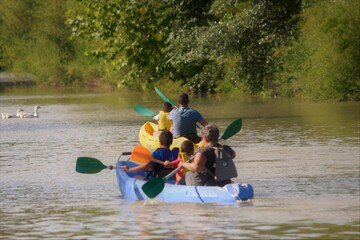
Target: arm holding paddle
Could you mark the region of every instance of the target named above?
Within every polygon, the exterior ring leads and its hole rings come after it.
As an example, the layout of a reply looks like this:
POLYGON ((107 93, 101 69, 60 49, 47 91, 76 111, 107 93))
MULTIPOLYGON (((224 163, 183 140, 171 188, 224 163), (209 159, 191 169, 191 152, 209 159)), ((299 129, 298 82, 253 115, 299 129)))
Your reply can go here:
POLYGON ((191 161, 184 162, 180 162, 178 166, 179 167, 183 167, 187 169, 192 172, 197 172, 202 170, 205 168, 206 158, 204 154, 200 152, 199 152, 194 156, 194 160, 190 162, 191 161))
POLYGON ((140 165, 130 168, 129 167, 125 165, 126 166, 121 166, 122 169, 126 172, 142 172, 147 171, 151 166, 149 161, 148 163, 144 163, 140 165))

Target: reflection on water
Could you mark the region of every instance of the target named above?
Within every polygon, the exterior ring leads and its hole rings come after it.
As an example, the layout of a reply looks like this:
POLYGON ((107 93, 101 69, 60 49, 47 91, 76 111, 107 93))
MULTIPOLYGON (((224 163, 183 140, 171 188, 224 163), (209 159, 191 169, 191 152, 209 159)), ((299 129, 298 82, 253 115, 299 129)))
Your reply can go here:
POLYGON ((359 103, 311 104, 288 100, 193 98, 191 104, 202 112, 208 121, 216 123, 222 131, 234 118, 243 117, 242 132, 225 141, 237 151, 236 165, 239 171, 238 181, 252 184, 255 191, 255 200, 229 205, 144 202, 130 203, 120 197, 114 171, 104 170, 97 174, 79 174, 74 171, 76 158, 82 156, 96 157, 106 165, 114 164, 121 152, 128 151, 138 142, 137 135, 141 124, 150 119, 137 114, 131 107, 139 103, 157 112, 163 101, 151 94, 133 93, 65 93, 30 90, 3 92, 0 96, 0 112, 11 112, 20 107, 30 111, 34 105, 41 105, 40 119, 1 119, 0 124, 0 220, 0 239, 42 238, 69 239, 103 238, 110 239, 128 238, 157 239, 247 239, 252 238, 275 239, 302 239, 306 238, 325 239, 358 239, 360 222, 359 189, 360 150, 359 145, 359 103))

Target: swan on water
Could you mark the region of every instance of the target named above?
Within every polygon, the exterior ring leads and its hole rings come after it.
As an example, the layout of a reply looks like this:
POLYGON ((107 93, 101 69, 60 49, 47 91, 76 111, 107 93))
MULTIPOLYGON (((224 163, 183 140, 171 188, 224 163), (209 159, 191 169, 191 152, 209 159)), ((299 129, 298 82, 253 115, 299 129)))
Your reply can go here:
POLYGON ((23 111, 23 109, 17 109, 17 113, 16 114, 6 113, 1 113, 1 115, 2 119, 11 118, 20 118, 20 116, 23 111))
POLYGON ((20 112, 20 118, 37 118, 39 117, 38 110, 38 109, 42 107, 38 106, 35 106, 34 111, 34 113, 30 113, 20 112))

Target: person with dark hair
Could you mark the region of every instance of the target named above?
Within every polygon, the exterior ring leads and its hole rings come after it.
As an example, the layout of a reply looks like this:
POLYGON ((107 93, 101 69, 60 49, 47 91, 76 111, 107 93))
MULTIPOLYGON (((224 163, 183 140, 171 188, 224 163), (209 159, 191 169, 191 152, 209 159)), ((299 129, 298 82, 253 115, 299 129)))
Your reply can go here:
MULTIPOLYGON (((188 161, 194 154, 194 146, 193 142, 189 141, 190 140, 186 140, 181 143, 179 156, 177 160, 171 161, 165 161, 164 167, 167 168, 177 168, 179 163, 188 161)), ((185 185, 185 179, 184 177, 187 170, 183 168, 176 173, 176 184, 181 185, 185 185)))
POLYGON ((198 121, 202 126, 206 126, 207 123, 201 114, 197 111, 189 107, 189 97, 187 93, 183 93, 179 96, 178 103, 180 108, 173 109, 170 113, 169 117, 173 122, 173 134, 175 138, 180 137, 185 137, 191 141, 197 143, 201 141, 201 139, 197 134, 196 125, 198 121))
POLYGON ((235 158, 236 154, 232 148, 226 145, 221 146, 218 142, 219 136, 219 129, 215 125, 211 124, 201 129, 201 135, 204 141, 205 145, 204 149, 199 149, 199 152, 195 156, 193 162, 180 162, 179 165, 189 170, 185 175, 185 179, 186 185, 197 186, 223 186, 231 182, 230 178, 225 180, 217 181, 216 176, 216 172, 215 168, 216 166, 215 161, 217 161, 216 149, 222 149, 231 159, 235 158))
POLYGON ((173 106, 168 102, 164 102, 163 104, 162 111, 161 111, 156 115, 152 118, 157 121, 158 121, 158 131, 169 130, 171 129, 172 125, 172 120, 169 119, 169 115, 173 108, 173 106))
MULTIPOLYGON (((173 141, 173 136, 171 132, 167 130, 163 130, 159 135, 159 145, 160 147, 155 150, 152 154, 152 158, 154 158, 163 161, 172 161, 177 159, 179 153, 179 149, 177 147, 170 151, 170 146, 173 141)), ((148 177, 163 177, 169 173, 170 169, 164 169, 164 165, 151 161, 150 162, 141 164, 141 165, 130 168, 127 166, 122 166, 122 169, 126 172, 138 172, 149 171, 148 177)))

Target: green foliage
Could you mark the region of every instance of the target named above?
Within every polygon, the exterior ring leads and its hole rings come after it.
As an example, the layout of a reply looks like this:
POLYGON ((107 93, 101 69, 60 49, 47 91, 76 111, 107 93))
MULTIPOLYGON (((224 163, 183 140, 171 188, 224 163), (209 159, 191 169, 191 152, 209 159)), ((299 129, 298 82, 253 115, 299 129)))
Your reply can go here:
POLYGON ((164 83, 181 89, 186 88, 198 93, 234 93, 293 97, 298 96, 318 100, 328 99, 341 100, 360 100, 360 90, 359 13, 360 1, 324 0, 166 0, 161 1, 151 0, 69 0, 65 1, 49 0, 1 0, 0 5, 0 70, 31 74, 36 81, 43 84, 68 86, 90 84, 107 83, 113 86, 137 89, 151 89, 153 84, 164 83))
POLYGON ((1 51, 0 66, 5 69, 11 67, 17 59, 21 59, 21 52, 19 48, 24 44, 24 42, 29 40, 30 36, 31 26, 33 19, 30 9, 35 5, 34 1, 30 0, 22 1, 17 1, 5 0, 1 1, 0 14, 0 23, 1 21, 0 30, 1 34, 0 35, 1 51))
POLYGON ((233 1, 229 2, 219 1, 214 1, 214 7, 211 11, 213 21, 206 26, 195 27, 191 29, 179 30, 174 38, 170 38, 171 42, 167 56, 173 68, 171 77, 176 80, 181 79, 184 83, 193 87, 195 91, 206 92, 215 92, 221 82, 225 80, 230 81, 234 88, 242 88, 243 91, 256 94, 266 90, 271 84, 272 78, 277 66, 273 55, 277 48, 286 42, 293 33, 293 28, 296 23, 292 17, 300 12, 300 1, 267 1, 256 1, 252 4, 246 4, 240 1, 233 1), (204 87, 204 77, 198 78, 197 76, 208 76, 212 74, 216 76, 209 79, 208 87, 204 87), (233 69, 226 68, 226 73, 222 65, 231 65, 233 69), (236 64, 231 63, 235 58, 239 59, 236 64), (206 67, 211 63, 212 68, 206 67))
MULTIPOLYGON (((70 29, 64 24, 65 20, 65 12, 68 6, 63 1, 51 0, 44 1, 40 0, 4 0, 0 2, 0 16, 1 22, 0 29, 2 33, 0 36, 0 67, 5 70, 22 74, 31 74, 32 78, 39 83, 49 85, 70 85, 87 77, 88 68, 84 68, 82 64, 90 61, 82 58, 83 52, 82 45, 77 42, 69 41, 70 29)), ((95 72, 92 71, 91 76, 95 72)))
POLYGON ((319 1, 310 8, 305 9, 302 16, 303 20, 301 26, 301 36, 288 49, 288 54, 285 58, 285 69, 279 76, 281 80, 280 84, 286 92, 286 90, 310 99, 319 100, 331 99, 336 100, 360 100, 360 54, 359 50, 360 44, 360 37, 358 33, 360 3, 357 1, 353 2, 332 0, 333 1, 319 1), (284 88, 286 84, 289 88, 284 88))
POLYGON ((167 2, 157 1, 144 1, 111 0, 107 1, 80 1, 80 7, 69 12, 67 24, 72 28, 73 36, 80 36, 98 43, 87 52, 92 56, 110 63, 114 70, 126 72, 126 75, 122 84, 127 85, 136 78, 143 78, 147 81, 159 76, 163 73, 163 52, 167 45, 166 41, 170 31, 172 16, 171 9, 167 2))

